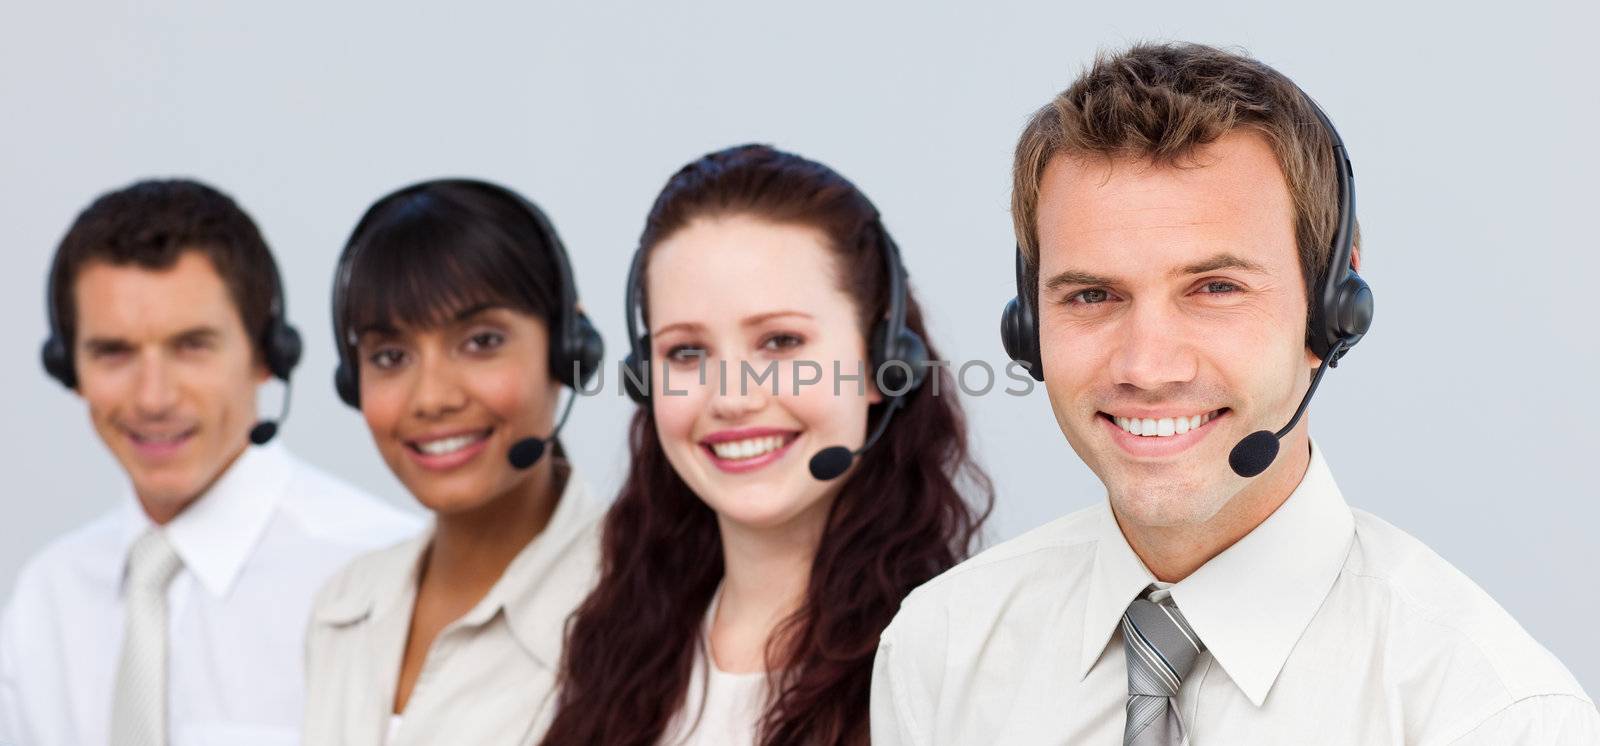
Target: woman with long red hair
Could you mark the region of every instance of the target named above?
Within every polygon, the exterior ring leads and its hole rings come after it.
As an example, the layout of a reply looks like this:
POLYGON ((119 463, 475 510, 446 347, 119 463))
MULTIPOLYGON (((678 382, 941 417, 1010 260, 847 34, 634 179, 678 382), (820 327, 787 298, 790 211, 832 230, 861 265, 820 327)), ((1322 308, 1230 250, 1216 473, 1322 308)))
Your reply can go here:
POLYGON ((569 622, 556 714, 546 744, 863 744, 868 742, 868 695, 877 639, 907 593, 965 557, 993 500, 989 480, 970 458, 955 384, 929 344, 920 308, 905 287, 899 255, 876 209, 859 189, 827 166, 769 147, 749 144, 713 153, 688 164, 669 180, 648 216, 629 286, 629 322, 645 322, 630 359, 634 398, 642 403, 631 424, 629 474, 604 523, 601 580, 569 622))

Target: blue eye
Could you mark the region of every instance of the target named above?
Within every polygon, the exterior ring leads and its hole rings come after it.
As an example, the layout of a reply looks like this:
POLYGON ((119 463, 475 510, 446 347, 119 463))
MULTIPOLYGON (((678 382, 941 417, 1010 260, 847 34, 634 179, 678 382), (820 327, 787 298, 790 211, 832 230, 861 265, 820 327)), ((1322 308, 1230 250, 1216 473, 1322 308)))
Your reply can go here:
POLYGON ((1238 291, 1239 287, 1235 284, 1231 282, 1220 280, 1206 282, 1201 288, 1205 293, 1212 294, 1224 294, 1238 291))
POLYGON ((1068 301, 1085 304, 1095 304, 1102 303, 1110 299, 1110 295, 1108 291, 1102 288, 1094 288, 1081 291, 1069 297, 1068 301))

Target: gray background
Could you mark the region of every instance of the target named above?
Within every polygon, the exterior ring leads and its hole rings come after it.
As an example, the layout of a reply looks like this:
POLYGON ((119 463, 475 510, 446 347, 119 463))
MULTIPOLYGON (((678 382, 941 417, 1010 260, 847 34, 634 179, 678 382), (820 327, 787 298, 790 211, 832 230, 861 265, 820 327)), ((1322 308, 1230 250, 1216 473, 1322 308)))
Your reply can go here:
MULTIPOLYGON (((0 594, 8 594, 19 565, 52 537, 110 507, 124 480, 91 431, 82 404, 42 374, 35 354, 46 329, 42 288, 50 252, 76 213, 97 193, 147 175, 195 175, 231 191, 262 225, 287 275, 290 314, 309 342, 284 440, 301 455, 402 505, 409 500, 379 459, 357 414, 339 404, 329 383, 334 356, 326 313, 333 261, 359 210, 384 191, 419 178, 458 174, 500 179, 547 207, 572 251, 583 299, 620 359, 624 266, 650 200, 671 171, 698 154, 740 141, 769 141, 828 162, 858 182, 886 213, 946 357, 1004 362, 996 332, 999 309, 1012 292, 1008 199, 1010 151, 1026 116, 1069 82, 1096 51, 1141 39, 1186 39, 1243 48, 1280 68, 1316 95, 1338 124, 1356 162, 1368 277, 1379 299, 1375 332, 1327 381, 1312 411, 1313 427, 1350 501, 1412 532, 1475 579, 1570 667, 1591 693, 1600 693, 1595 525, 1600 519, 1593 462, 1600 416, 1595 335, 1597 125, 1600 101, 1589 55, 1597 6, 1518 2, 1478 11, 1460 5, 1164 3, 989 5, 981 10, 854 2, 798 11, 777 5, 559 4, 498 9, 457 3, 7 3, 0 10, 0 231, 10 269, 0 275, 0 388, 7 392, 0 428, 5 474, 0 506, 0 594)), ((977 450, 1000 489, 991 538, 1004 539, 1103 496, 1057 430, 1041 387, 1030 397, 969 399, 977 450)), ((567 438, 575 459, 602 491, 615 489, 625 455, 621 430, 633 407, 613 389, 581 402, 567 438)))

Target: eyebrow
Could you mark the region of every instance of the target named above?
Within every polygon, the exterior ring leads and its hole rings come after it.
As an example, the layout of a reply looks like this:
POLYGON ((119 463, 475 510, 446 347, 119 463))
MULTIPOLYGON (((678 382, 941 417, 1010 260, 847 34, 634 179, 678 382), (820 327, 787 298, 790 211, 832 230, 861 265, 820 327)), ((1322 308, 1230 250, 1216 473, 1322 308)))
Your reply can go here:
POLYGON ((1074 286, 1089 286, 1114 285, 1118 283, 1115 279, 1075 270, 1068 269, 1054 275, 1042 284, 1042 290, 1052 291, 1063 287, 1074 286))
POLYGON ((1265 268, 1260 264, 1226 252, 1222 252, 1204 260, 1199 261, 1173 271, 1170 275, 1177 277, 1206 273, 1224 269, 1233 269, 1242 271, 1260 273, 1265 272, 1265 268))
MULTIPOLYGON (((795 310, 781 310, 758 314, 742 320, 741 325, 747 327, 758 326, 776 318, 792 316, 808 319, 815 318, 810 314, 795 310)), ((696 322, 678 322, 655 329, 651 334, 658 335, 673 331, 686 331, 691 332, 705 329, 703 325, 696 322)))
MULTIPOLYGON (((1227 252, 1223 252, 1210 257, 1173 270, 1169 274, 1174 278, 1207 273, 1225 269, 1232 269, 1249 272, 1261 273, 1266 271, 1262 265, 1227 252)), ((1052 291, 1063 287, 1090 286, 1112 286, 1119 283, 1116 279, 1081 271, 1068 269, 1056 274, 1042 284, 1042 290, 1052 291)))
MULTIPOLYGON (((398 327, 386 321, 381 321, 369 324, 359 329, 354 330, 354 338, 357 345, 370 335, 382 339, 400 336, 402 332, 398 327)), ((465 307, 456 313, 444 324, 455 324, 469 321, 481 314, 504 306, 498 303, 490 302, 484 302, 465 307)))
MULTIPOLYGON (((123 338, 114 337, 90 336, 84 339, 83 344, 86 348, 94 352, 117 351, 131 349, 136 345, 123 338)), ((166 342, 187 339, 203 339, 219 337, 221 333, 216 327, 208 326, 197 326, 169 335, 166 342)))

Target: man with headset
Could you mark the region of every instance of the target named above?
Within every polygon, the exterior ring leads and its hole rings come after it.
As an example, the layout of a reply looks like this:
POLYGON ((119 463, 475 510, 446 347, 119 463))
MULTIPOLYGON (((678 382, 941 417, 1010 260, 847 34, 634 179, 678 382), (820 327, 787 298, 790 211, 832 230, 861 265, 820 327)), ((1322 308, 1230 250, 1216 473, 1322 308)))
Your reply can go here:
POLYGON ((303 709, 303 638, 312 598, 327 577, 356 553, 399 540, 416 529, 416 521, 270 445, 278 423, 256 420, 256 388, 271 375, 286 381, 300 355, 299 335, 286 322, 280 277, 268 248, 251 219, 227 196, 194 180, 143 181, 101 196, 80 215, 55 252, 48 289, 52 329, 42 354, 46 371, 85 400, 95 430, 130 479, 130 494, 107 515, 57 540, 28 562, 0 622, 0 742, 42 746, 78 744, 296 743, 303 709))
POLYGON ((875 744, 1066 743, 1181 744, 1600 744, 1600 714, 1569 673, 1474 584, 1413 538, 1346 503, 1300 416, 1321 375, 1363 336, 1372 318, 1372 293, 1358 276, 1353 175, 1333 125, 1292 82, 1258 61, 1199 45, 1150 43, 1104 57, 1031 119, 1015 151, 1013 207, 1018 246, 1018 297, 1005 312, 1002 329, 1008 351, 1046 385, 1055 416, 1069 443, 1106 485, 1108 500, 989 550, 916 590, 881 639, 871 697, 875 744))

